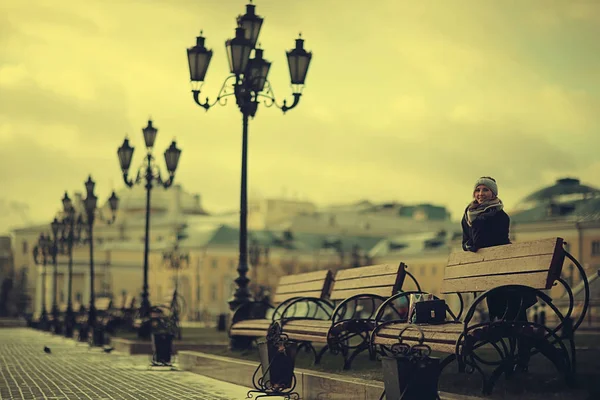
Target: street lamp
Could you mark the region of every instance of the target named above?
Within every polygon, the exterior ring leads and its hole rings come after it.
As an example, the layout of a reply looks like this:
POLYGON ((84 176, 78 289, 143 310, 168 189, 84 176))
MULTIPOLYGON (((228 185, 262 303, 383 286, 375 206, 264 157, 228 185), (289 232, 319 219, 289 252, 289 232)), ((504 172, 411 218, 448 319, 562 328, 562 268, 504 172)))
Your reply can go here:
POLYGON ((51 310, 52 315, 53 325, 55 334, 61 334, 61 326, 59 322, 59 311, 57 301, 58 281, 57 283, 58 269, 58 236, 59 232, 62 228, 61 222, 55 217, 51 224, 51 229, 53 237, 52 244, 52 251, 51 253, 53 265, 53 283, 52 312, 51 310))
POLYGON ((65 337, 69 338, 73 337, 73 331, 75 324, 75 318, 72 302, 73 247, 75 243, 79 242, 81 238, 81 233, 83 222, 81 215, 77 215, 71 199, 70 199, 66 191, 62 200, 64 215, 60 224, 62 228, 61 237, 61 246, 62 252, 68 254, 68 278, 67 301, 67 309, 65 319, 65 337), (66 249, 63 248, 66 243, 66 249))
POLYGON ((42 233, 39 237, 37 243, 34 247, 32 252, 34 261, 36 265, 42 265, 42 283, 41 287, 42 291, 41 296, 41 305, 42 309, 40 317, 40 325, 41 329, 46 330, 48 329, 48 318, 46 306, 46 272, 47 258, 50 253, 50 238, 42 233))
POLYGON ((248 119, 255 116, 260 98, 264 98, 265 106, 277 105, 284 113, 298 105, 312 55, 303 48, 304 41, 301 36, 297 39, 295 48, 286 52, 293 91, 293 102, 289 107, 284 99, 282 106, 278 105, 267 77, 271 64, 263 58, 264 51, 256 46, 263 19, 255 13, 255 5, 249 3, 246 7, 246 14, 238 17, 234 38, 226 41, 226 47, 231 75, 225 79, 215 101, 211 103, 207 97, 204 102, 200 100, 201 89, 213 52, 205 47, 205 40, 201 31, 194 46, 187 49, 188 60, 193 97, 197 104, 207 110, 218 103, 222 105, 226 104, 226 98, 233 95, 242 114, 242 155, 241 178, 240 211, 239 263, 237 270, 239 275, 236 280, 237 288, 229 302, 231 311, 250 301, 251 295, 248 288, 249 280, 246 276, 248 271, 247 236, 247 161, 248 119), (254 58, 249 57, 254 51, 254 58))
POLYGON ((112 193, 108 201, 111 211, 111 218, 105 219, 101 209, 97 211, 97 198, 94 193, 95 184, 90 175, 85 183, 86 193, 86 197, 84 200, 84 205, 86 216, 86 223, 90 256, 90 298, 89 302, 87 327, 81 330, 88 332, 83 332, 82 337, 85 337, 91 331, 94 345, 103 345, 103 332, 96 329, 97 315, 97 311, 95 305, 95 290, 94 249, 93 226, 97 217, 108 224, 112 224, 115 220, 119 200, 114 191, 112 193))
MULTIPOLYGON (((153 151, 154 144, 158 130, 153 125, 150 119, 147 127, 142 129, 147 152, 144 163, 139 168, 135 179, 129 179, 128 174, 132 159, 134 148, 129 145, 129 141, 126 137, 124 142, 117 152, 125 184, 129 187, 142 182, 142 172, 145 168, 146 208, 145 233, 143 289, 140 310, 140 318, 146 320, 150 312, 150 306, 148 288, 148 265, 149 243, 150 213, 150 206, 151 190, 153 186, 153 180, 157 184, 165 188, 169 188, 173 183, 181 152, 176 146, 175 140, 164 153, 165 162, 169 177, 166 181, 162 179, 159 166, 154 162, 153 151)), ((149 321, 145 321, 144 328, 140 328, 138 332, 138 337, 149 337, 150 333, 150 326, 149 321)))
POLYGON ((176 242, 172 251, 163 252, 163 260, 166 264, 168 268, 172 269, 175 273, 174 282, 174 289, 170 309, 171 318, 178 331, 178 340, 181 340, 181 329, 179 325, 179 320, 182 309, 183 298, 178 294, 179 276, 179 271, 187 267, 189 262, 189 255, 179 251, 178 243, 176 242))

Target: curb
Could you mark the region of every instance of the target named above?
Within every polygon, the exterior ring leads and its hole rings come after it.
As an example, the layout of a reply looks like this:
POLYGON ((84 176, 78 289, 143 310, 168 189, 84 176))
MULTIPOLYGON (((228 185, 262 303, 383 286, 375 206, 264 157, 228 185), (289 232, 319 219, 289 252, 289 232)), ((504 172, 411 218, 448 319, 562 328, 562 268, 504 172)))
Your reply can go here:
MULTIPOLYGON (((110 345, 117 351, 132 355, 146 354, 150 355, 153 354, 152 341, 139 341, 114 337, 110 337, 110 345)), ((173 349, 174 353, 185 350, 192 351, 196 351, 213 347, 220 347, 227 346, 227 343, 205 343, 183 342, 173 341, 173 349)))
POLYGON ((0 318, 0 328, 10 328, 23 327, 27 327, 27 323, 24 319, 14 318, 0 318))
MULTIPOLYGON (((383 382, 346 377, 334 374, 311 371, 303 369, 295 369, 296 383, 295 391, 299 393, 301 400, 379 400, 383 389, 383 382)), ((181 369, 219 380, 251 388, 253 387, 252 378, 258 364, 247 361, 193 351, 181 350, 178 355, 178 362, 181 369)), ((443 400, 480 400, 480 397, 467 396, 441 392, 439 397, 443 400)))

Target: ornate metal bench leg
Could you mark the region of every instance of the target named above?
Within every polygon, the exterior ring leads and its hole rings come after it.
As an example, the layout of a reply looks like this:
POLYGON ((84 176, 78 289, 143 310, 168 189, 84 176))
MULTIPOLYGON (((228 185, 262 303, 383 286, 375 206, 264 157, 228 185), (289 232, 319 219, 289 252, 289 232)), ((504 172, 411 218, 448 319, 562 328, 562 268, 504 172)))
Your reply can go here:
POLYGON ((321 360, 323 356, 329 349, 329 345, 327 344, 325 344, 325 345, 315 356, 314 364, 316 365, 320 364, 321 360))
POLYGON ((313 359, 315 359, 316 361, 317 353, 312 343, 308 342, 301 342, 298 346, 298 351, 300 351, 303 347, 307 353, 310 352, 313 354, 313 359))
POLYGON ((365 340, 357 346, 349 357, 346 354, 344 364, 343 370, 349 370, 351 367, 352 362, 357 355, 362 352, 368 349, 368 342, 365 340))

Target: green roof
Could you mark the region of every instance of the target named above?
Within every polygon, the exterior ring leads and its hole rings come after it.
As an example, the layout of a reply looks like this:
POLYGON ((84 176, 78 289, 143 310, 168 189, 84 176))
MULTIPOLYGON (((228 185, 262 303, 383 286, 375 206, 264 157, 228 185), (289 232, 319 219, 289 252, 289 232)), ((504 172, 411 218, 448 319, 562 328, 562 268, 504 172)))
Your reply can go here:
POLYGON ((581 220, 600 219, 600 197, 590 199, 578 200, 566 203, 548 204, 541 204, 530 209, 510 214, 511 222, 518 223, 527 223, 562 220, 581 220), (549 207, 552 207, 552 213, 549 213, 549 207))
MULTIPOLYGON (((344 251, 351 251, 356 244, 363 250, 368 251, 384 238, 383 237, 361 236, 347 236, 343 235, 335 236, 324 234, 301 233, 291 232, 291 237, 287 236, 286 231, 279 231, 262 230, 258 231, 248 231, 248 243, 256 242, 260 245, 275 248, 283 248, 310 251, 314 251, 325 248, 340 248, 344 251)), ((215 245, 228 246, 237 246, 239 239, 239 229, 225 225, 218 226, 211 232, 206 232, 208 237, 203 237, 202 243, 207 246, 215 245)), ((191 233, 189 238, 183 240, 182 247, 188 240, 190 246, 203 244, 192 239, 200 237, 197 234, 191 233)))
POLYGON ((600 194, 600 190, 580 183, 579 179, 571 178, 564 178, 562 179, 558 179, 554 185, 541 189, 524 198, 522 202, 548 202, 559 196, 565 195, 580 194, 586 195, 587 194, 600 194))

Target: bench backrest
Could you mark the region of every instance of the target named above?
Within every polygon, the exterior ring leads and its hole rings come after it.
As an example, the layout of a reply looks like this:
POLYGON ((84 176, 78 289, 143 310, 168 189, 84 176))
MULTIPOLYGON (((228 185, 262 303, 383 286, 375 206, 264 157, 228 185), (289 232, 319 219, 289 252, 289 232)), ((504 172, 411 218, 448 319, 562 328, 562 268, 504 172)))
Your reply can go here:
POLYGON ((457 251, 450 254, 442 286, 442 293, 471 292, 479 292, 488 290, 498 286, 515 284, 523 285, 542 290, 551 288, 553 284, 560 276, 565 255, 562 238, 551 238, 480 249, 476 252, 457 251))
POLYGON ((275 295, 273 297, 272 302, 277 305, 288 299, 295 297, 310 297, 328 299, 332 281, 332 274, 330 270, 321 270, 319 271, 289 275, 281 277, 278 283, 275 295))
POLYGON ((384 264, 345 269, 337 271, 330 298, 331 301, 343 300, 355 295, 365 294, 378 295, 385 297, 389 297, 399 291, 402 287, 406 274, 406 265, 402 261, 399 265, 393 264, 384 264))

